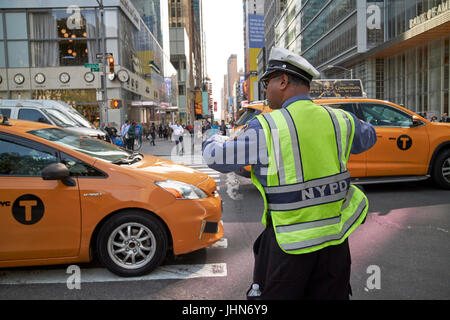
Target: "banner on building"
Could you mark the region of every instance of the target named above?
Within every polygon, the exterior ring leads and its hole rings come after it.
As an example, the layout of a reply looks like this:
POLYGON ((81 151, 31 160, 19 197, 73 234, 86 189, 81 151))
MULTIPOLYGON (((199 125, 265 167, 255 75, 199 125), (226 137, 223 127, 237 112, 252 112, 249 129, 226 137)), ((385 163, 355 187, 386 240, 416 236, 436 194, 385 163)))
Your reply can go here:
POLYGON ((209 105, 208 96, 208 92, 204 91, 202 93, 202 111, 204 116, 208 114, 208 103, 209 105))
POLYGON ((196 91, 195 92, 195 114, 198 115, 202 115, 203 113, 202 95, 202 92, 198 90, 196 91))
POLYGON ((264 15, 261 15, 249 14, 248 17, 249 42, 249 48, 263 48, 265 43, 264 42, 264 15))

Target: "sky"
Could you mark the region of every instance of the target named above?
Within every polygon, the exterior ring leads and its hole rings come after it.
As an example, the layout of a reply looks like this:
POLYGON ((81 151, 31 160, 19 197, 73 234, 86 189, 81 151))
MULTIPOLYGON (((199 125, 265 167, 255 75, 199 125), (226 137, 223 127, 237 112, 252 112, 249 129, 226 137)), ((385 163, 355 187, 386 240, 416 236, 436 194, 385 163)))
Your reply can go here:
POLYGON ((221 95, 221 89, 223 86, 224 76, 227 72, 227 61, 231 54, 236 54, 238 61, 238 70, 244 66, 243 18, 243 9, 242 0, 203 0, 203 21, 206 40, 207 75, 211 78, 213 85, 213 99, 218 103, 218 111, 215 115, 215 118, 220 117, 221 95))

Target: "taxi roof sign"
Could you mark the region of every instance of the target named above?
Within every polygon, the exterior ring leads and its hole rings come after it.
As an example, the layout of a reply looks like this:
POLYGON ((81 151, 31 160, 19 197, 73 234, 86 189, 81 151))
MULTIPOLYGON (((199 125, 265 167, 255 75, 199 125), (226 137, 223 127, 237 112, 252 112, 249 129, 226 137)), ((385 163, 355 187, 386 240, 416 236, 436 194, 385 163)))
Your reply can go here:
POLYGON ((310 91, 310 95, 313 99, 326 98, 346 97, 350 98, 359 98, 363 97, 363 90, 362 83, 360 79, 320 79, 312 81, 310 91))

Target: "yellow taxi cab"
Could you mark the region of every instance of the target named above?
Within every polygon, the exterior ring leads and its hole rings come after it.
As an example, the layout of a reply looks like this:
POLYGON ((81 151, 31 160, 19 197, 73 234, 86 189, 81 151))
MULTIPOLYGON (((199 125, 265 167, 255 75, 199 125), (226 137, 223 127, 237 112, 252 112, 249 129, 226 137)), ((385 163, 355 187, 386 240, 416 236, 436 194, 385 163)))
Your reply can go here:
MULTIPOLYGON (((345 110, 353 113, 360 119, 370 123, 374 126, 377 136, 377 142, 372 148, 361 154, 351 154, 349 159, 348 168, 351 174, 352 182, 356 184, 386 183, 424 180, 431 177, 437 185, 445 189, 450 189, 450 124, 431 122, 417 114, 403 107, 388 101, 364 98, 362 97, 362 88, 360 80, 315 80, 311 90, 311 95, 316 104, 345 110), (348 98, 353 95, 360 96, 348 98)), ((249 177, 250 167, 245 167, 238 174, 249 177)), ((265 110, 271 112, 270 108, 265 110)))
POLYGON ((211 245, 223 237, 223 232, 221 199, 217 191, 215 181, 206 174, 158 157, 131 152, 100 140, 78 135, 64 129, 41 123, 3 118, 0 122, 0 267, 8 267, 89 262, 95 257, 112 272, 121 276, 137 276, 149 273, 162 263, 167 254, 179 255, 211 245))

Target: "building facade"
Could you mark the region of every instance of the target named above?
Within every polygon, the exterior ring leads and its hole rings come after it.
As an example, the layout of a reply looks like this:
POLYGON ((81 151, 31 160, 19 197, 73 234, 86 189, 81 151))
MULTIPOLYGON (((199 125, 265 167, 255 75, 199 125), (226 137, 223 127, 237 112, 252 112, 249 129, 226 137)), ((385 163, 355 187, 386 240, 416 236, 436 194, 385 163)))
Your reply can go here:
POLYGON ((411 110, 427 116, 440 115, 449 111, 449 46, 450 24, 450 0, 336 0, 330 1, 308 0, 291 0, 276 26, 276 44, 300 53, 322 72, 322 78, 361 78, 367 97, 373 98, 386 99, 402 105, 411 110))
POLYGON ((178 106, 178 93, 177 74, 158 42, 149 30, 129 0, 104 0, 105 50, 102 45, 102 18, 96 1, 81 0, 75 5, 69 0, 22 1, 18 2, 2 0, 0 5, 0 96, 4 99, 47 99, 62 100, 74 106, 91 120, 103 115, 104 122, 113 122, 118 126, 127 119, 139 122, 164 121, 167 116, 166 112, 176 110, 178 106), (113 59, 114 77, 106 80, 107 101, 103 95, 102 65, 106 60, 102 58, 103 52, 112 54, 113 59), (119 108, 113 108, 112 99, 119 100, 119 108))
MULTIPOLYGON (((184 58, 179 53, 175 54, 171 52, 171 58, 175 65, 181 67, 187 66, 186 79, 180 83, 180 91, 185 93, 186 99, 186 109, 183 116, 182 122, 186 124, 192 124, 195 119, 203 116, 202 111, 202 98, 206 88, 204 83, 206 78, 204 68, 205 64, 203 60, 205 53, 203 33, 202 12, 202 0, 168 0, 169 8, 169 23, 170 29, 175 28, 184 28, 187 36, 189 49, 184 58)), ((180 42, 180 35, 178 35, 176 42, 180 42)), ((176 31, 177 35, 181 31, 176 31)), ((173 41, 171 36, 171 43, 173 41)), ((182 69, 176 69, 181 71, 182 69)))

